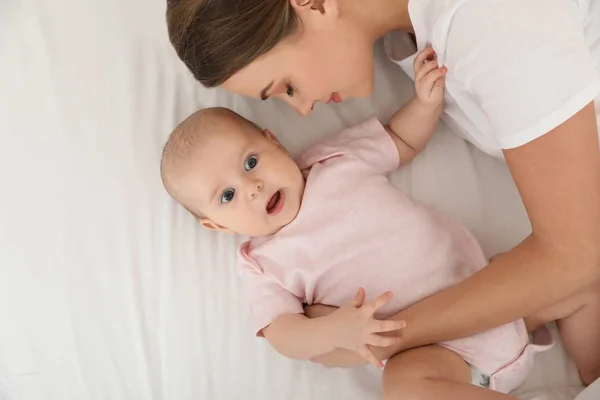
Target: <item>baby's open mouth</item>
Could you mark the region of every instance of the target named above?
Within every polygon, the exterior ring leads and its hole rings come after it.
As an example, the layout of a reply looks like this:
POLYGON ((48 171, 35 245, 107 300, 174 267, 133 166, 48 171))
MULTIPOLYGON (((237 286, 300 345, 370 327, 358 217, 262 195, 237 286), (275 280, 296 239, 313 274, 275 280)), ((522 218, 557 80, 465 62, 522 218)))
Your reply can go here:
POLYGON ((268 202, 266 207, 267 211, 267 213, 271 214, 272 213, 278 209, 277 205, 278 206, 281 199, 281 191, 276 191, 278 192, 274 193, 268 202))

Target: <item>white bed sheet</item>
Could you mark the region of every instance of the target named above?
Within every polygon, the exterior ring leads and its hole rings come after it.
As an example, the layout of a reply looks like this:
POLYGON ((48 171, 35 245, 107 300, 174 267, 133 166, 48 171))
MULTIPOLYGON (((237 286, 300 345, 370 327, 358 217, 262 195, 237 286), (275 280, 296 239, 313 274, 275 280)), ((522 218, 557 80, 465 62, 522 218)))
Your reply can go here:
MULTIPOLYGON (((349 101, 337 106, 319 106, 310 118, 300 118, 281 103, 251 101, 199 86, 177 59, 168 42, 164 22, 165 0, 3 0, 0 4, 0 170, 2 186, 0 208, 0 400, 175 399, 377 399, 380 392, 377 371, 367 368, 348 371, 324 370, 318 366, 283 359, 253 336, 238 288, 234 266, 237 238, 203 231, 184 210, 169 200, 161 185, 158 170, 161 147, 175 124, 196 108, 215 105, 229 106, 276 132, 293 153, 321 137, 375 114, 385 119, 412 94, 411 84, 401 71, 385 60, 378 47, 376 94, 373 100, 349 101)), ((488 255, 508 249, 526 235, 530 227, 505 165, 478 152, 442 126, 426 152, 392 179, 415 197, 434 205, 462 220, 480 239, 488 255)), ((538 357, 536 369, 519 393, 522 399, 571 400, 582 389, 573 366, 559 347, 538 357)))

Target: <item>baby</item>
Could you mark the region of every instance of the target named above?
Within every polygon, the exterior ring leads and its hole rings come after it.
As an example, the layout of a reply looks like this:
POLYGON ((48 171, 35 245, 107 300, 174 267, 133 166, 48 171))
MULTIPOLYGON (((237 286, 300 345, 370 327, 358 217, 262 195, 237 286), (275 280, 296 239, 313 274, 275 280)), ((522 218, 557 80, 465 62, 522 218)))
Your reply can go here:
MULTIPOLYGON (((295 162, 272 134, 231 111, 218 108, 196 112, 177 127, 166 144, 161 165, 163 182, 170 195, 192 213, 204 227, 220 231, 243 234, 252 238, 240 248, 239 274, 248 298, 256 334, 263 337, 281 354, 296 359, 310 359, 340 348, 358 352, 375 365, 381 365, 369 346, 390 346, 398 339, 384 333, 403 328, 404 322, 385 318, 426 297, 469 277, 488 263, 475 238, 462 226, 445 215, 413 201, 390 183, 386 175, 412 160, 425 146, 437 125, 443 102, 444 68, 438 68, 436 61, 421 55, 415 60, 416 96, 392 116, 387 127, 372 118, 305 150, 295 162), (304 315, 303 305, 318 303, 341 307, 326 317, 310 319, 304 315), (381 295, 364 304, 365 293, 381 295)), ((383 379, 385 398, 409 398, 512 399, 507 393, 520 385, 533 365, 533 354, 547 347, 530 344, 524 322, 519 320, 478 335, 400 353, 386 362, 383 379)))

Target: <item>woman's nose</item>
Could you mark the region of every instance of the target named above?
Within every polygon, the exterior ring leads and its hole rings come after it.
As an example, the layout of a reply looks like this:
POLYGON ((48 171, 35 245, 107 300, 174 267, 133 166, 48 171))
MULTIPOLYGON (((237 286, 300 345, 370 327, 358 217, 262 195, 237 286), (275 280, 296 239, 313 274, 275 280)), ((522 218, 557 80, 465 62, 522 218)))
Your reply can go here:
POLYGON ((301 100, 294 104, 293 107, 298 114, 302 116, 308 116, 312 111, 314 106, 314 102, 306 100, 301 100))

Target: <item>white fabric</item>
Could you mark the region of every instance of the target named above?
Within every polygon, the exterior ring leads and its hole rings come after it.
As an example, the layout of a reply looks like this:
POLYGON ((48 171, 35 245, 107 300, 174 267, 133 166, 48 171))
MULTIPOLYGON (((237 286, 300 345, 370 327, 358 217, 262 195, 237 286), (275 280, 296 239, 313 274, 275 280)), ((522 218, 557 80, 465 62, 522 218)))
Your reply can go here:
POLYGON ((584 390, 576 397, 576 400, 595 400, 600 399, 600 378, 590 385, 584 390))
MULTIPOLYGON (((302 399, 379 399, 379 383, 373 370, 327 371, 315 365, 285 360, 252 335, 246 306, 241 301, 235 269, 237 238, 201 230, 187 213, 168 198, 160 183, 158 168, 161 147, 175 124, 196 108, 217 104, 231 107, 280 134, 283 143, 295 152, 327 134, 363 120, 373 113, 384 119, 412 94, 412 86, 401 70, 386 60, 379 47, 375 99, 318 107, 311 118, 298 117, 282 103, 253 101, 201 88, 179 62, 167 41, 164 20, 165 0, 5 0, 0 3, 0 233, 0 400, 17 400, 302 399)), ((510 248, 530 230, 516 190, 503 163, 485 156, 442 126, 426 152, 392 179, 409 193, 459 218, 475 233, 488 255, 510 248)), ((573 366, 559 347, 540 355, 535 370, 519 393, 523 399, 572 400, 581 389, 573 366)))
MULTIPOLYGON (((419 51, 431 43, 438 56, 438 63, 449 68, 446 80, 446 114, 443 118, 453 129, 482 150, 497 157, 502 157, 501 149, 508 149, 520 146, 543 135, 565 121, 595 98, 600 99, 600 3, 587 0, 449 0, 410 0, 409 9, 419 51)), ((406 51, 398 48, 405 45, 396 32, 387 37, 388 54, 412 77, 414 56, 404 58, 406 51)))

